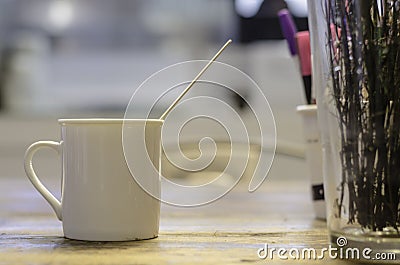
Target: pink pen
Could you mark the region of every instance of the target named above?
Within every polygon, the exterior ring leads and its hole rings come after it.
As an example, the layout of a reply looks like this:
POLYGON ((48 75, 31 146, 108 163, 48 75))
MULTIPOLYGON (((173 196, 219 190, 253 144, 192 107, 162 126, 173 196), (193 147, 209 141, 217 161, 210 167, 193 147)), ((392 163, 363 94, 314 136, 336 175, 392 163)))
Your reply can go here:
POLYGON ((308 31, 302 31, 297 33, 296 32, 296 37, 297 47, 300 64, 300 68, 303 79, 305 93, 307 104, 312 104, 313 102, 312 91, 311 86, 312 88, 311 74, 312 76, 311 58, 310 36, 308 31))

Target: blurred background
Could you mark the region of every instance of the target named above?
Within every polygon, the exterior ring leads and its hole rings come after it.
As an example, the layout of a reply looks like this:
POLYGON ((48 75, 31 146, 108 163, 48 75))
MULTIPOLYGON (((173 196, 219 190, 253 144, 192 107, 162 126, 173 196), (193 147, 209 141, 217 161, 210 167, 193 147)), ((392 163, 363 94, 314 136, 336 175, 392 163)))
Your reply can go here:
MULTIPOLYGON (((209 59, 227 39, 232 38, 234 42, 218 60, 237 67, 254 79, 268 99, 275 117, 279 151, 292 147, 298 157, 302 156, 302 140, 300 120, 295 111, 296 106, 304 103, 301 77, 288 51, 287 45, 281 34, 277 13, 280 9, 288 7, 294 16, 299 31, 307 29, 306 0, 204 0, 198 1, 170 0, 0 0, 0 176, 23 176, 23 154, 28 145, 36 140, 59 139, 58 118, 89 117, 123 117, 125 109, 136 88, 153 73, 172 64, 188 60, 209 59)), ((50 150, 48 155, 44 150, 41 156, 43 175, 53 175, 59 163, 50 150)), ((240 112, 246 112, 243 100, 228 91, 218 91, 220 97, 231 104, 240 112)), ((305 175, 304 163, 295 159, 292 163, 297 175, 305 175)), ((242 87, 250 106, 253 99, 250 91, 242 87)), ((282 177, 293 178, 287 167, 283 167, 282 177)), ((151 104, 144 97, 142 105, 151 104)))

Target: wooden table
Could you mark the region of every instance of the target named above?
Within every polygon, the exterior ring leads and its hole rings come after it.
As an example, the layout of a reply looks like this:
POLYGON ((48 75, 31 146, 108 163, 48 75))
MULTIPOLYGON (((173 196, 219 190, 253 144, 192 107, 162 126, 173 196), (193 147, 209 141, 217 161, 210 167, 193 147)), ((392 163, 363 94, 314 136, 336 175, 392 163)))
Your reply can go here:
MULTIPOLYGON (((328 246, 326 223, 313 218, 307 183, 298 181, 281 181, 268 179, 258 191, 251 193, 246 192, 247 183, 237 187, 225 197, 212 204, 198 208, 179 208, 162 205, 160 233, 157 239, 133 242, 107 243, 75 241, 63 238, 62 227, 50 208, 41 196, 36 192, 27 179, 20 177, 18 178, 0 178, 0 264, 161 264, 250 264, 254 263, 265 264, 289 264, 308 263, 310 260, 282 260, 278 258, 261 260, 257 255, 257 250, 267 244, 271 247, 280 248, 300 248, 313 247, 319 249, 328 246)), ((326 259, 314 262, 333 264, 340 264, 345 261, 326 259)))

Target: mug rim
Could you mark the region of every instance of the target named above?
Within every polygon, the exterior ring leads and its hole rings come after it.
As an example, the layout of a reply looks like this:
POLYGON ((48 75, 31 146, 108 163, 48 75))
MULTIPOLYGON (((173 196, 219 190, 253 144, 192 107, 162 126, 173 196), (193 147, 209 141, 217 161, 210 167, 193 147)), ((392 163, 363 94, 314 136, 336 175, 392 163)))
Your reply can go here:
POLYGON ((306 105, 300 105, 296 107, 296 111, 299 113, 311 114, 316 113, 317 109, 317 105, 315 104, 310 104, 306 105))
POLYGON ((135 123, 143 123, 158 124, 162 125, 164 121, 165 120, 157 119, 134 119, 114 118, 61 118, 63 119, 58 119, 58 123, 62 125, 65 124, 123 124, 124 122, 135 123))

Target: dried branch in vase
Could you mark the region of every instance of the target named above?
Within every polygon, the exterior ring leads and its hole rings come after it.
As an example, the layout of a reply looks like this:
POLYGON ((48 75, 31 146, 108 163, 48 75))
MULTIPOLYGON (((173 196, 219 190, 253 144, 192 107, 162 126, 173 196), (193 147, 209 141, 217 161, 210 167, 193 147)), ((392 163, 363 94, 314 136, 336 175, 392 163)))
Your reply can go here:
POLYGON ((364 228, 374 231, 396 230, 399 234, 400 216, 400 48, 400 0, 327 0, 325 8, 327 17, 328 41, 327 45, 330 62, 331 93, 335 103, 341 139, 341 151, 340 156, 342 180, 340 187, 340 196, 337 200, 337 215, 347 214, 349 223, 358 223, 364 228))

